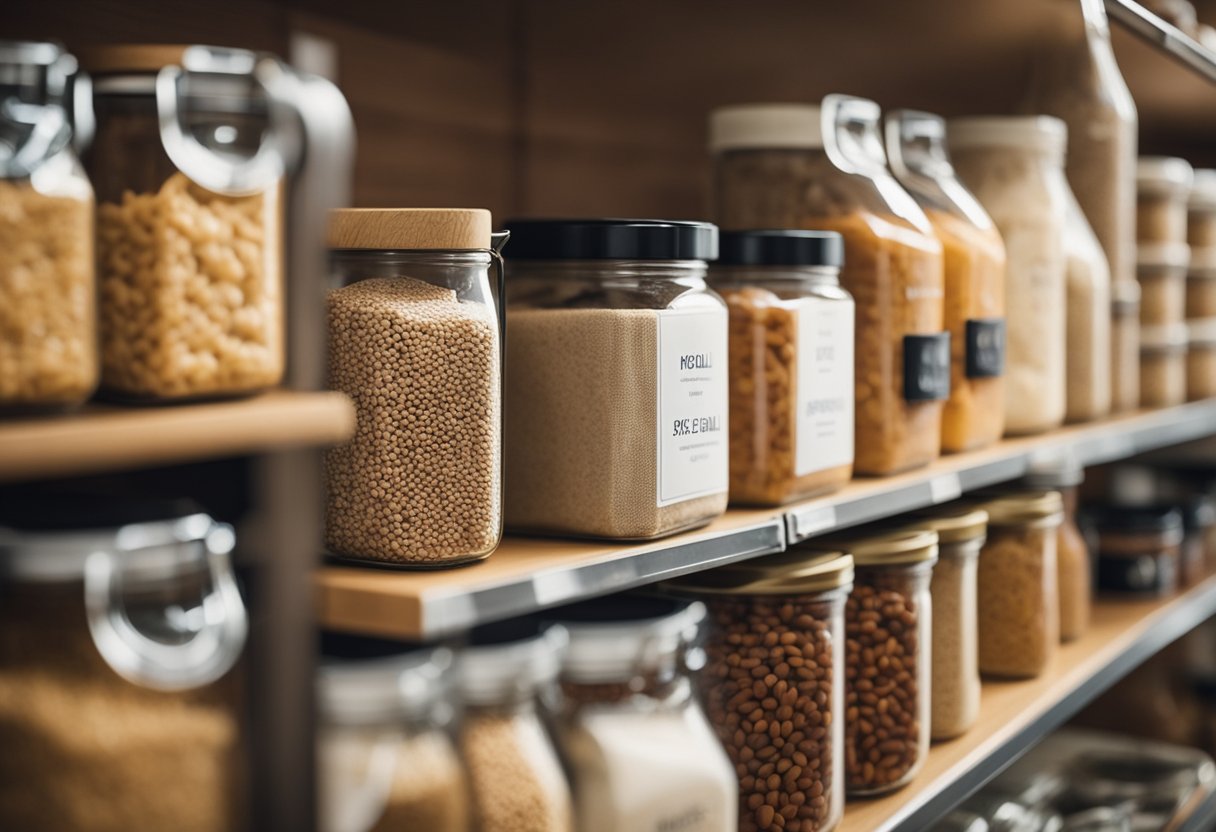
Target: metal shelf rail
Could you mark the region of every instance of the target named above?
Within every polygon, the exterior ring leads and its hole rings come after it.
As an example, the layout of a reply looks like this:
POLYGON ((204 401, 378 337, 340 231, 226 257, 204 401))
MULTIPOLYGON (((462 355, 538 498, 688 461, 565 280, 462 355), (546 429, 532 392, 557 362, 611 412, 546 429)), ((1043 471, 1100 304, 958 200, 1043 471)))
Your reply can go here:
POLYGON ((1155 45, 1174 58, 1212 83, 1216 83, 1216 54, 1182 31, 1151 12, 1135 0, 1104 0, 1108 16, 1135 34, 1155 45))

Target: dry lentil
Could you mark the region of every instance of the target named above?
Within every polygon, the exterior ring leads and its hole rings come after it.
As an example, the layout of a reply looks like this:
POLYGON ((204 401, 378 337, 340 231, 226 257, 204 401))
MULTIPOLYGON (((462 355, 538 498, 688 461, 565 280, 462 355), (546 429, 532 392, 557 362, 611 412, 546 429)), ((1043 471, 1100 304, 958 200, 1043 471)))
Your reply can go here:
POLYGON ((1057 529, 1022 525, 1000 526, 990 525, 987 541, 981 553, 978 574, 979 643, 981 673, 1009 677, 1032 677, 1040 674, 1055 653, 1060 631, 1057 579, 1057 529))
POLYGON ((248 392, 275 385, 283 373, 283 352, 279 191, 235 198, 207 191, 176 172, 155 193, 124 192, 121 203, 100 204, 97 230, 102 368, 102 384, 108 390, 139 397, 177 398, 248 392))
POLYGON ((328 490, 327 543, 334 552, 361 558, 401 563, 450 563, 486 556, 497 544, 501 527, 499 345, 493 311, 479 303, 460 303, 453 291, 409 278, 376 278, 355 283, 329 294, 329 386, 353 397, 358 415, 353 440, 325 454, 328 490))

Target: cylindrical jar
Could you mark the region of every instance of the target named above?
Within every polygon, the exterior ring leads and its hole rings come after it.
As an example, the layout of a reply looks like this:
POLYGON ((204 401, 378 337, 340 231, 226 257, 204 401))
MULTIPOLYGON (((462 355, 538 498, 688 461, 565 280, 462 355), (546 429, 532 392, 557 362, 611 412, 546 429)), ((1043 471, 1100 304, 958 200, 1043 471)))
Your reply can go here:
POLYGON ((1187 358, 1187 377, 1186 388, 1188 401, 1200 400, 1216 396, 1216 318, 1189 320, 1187 324, 1188 337, 1187 358))
POLYGON ((957 452, 986 446, 1000 439, 1004 429, 1005 251, 999 232, 979 203, 956 178, 945 144, 945 122, 940 116, 912 111, 897 111, 886 118, 886 147, 892 173, 923 208, 944 250, 944 324, 951 340, 951 370, 950 393, 942 414, 942 452, 957 452))
POLYGON ((452 653, 442 648, 411 650, 400 644, 353 637, 327 638, 318 679, 320 722, 318 731, 319 829, 323 832, 390 832, 411 827, 436 832, 468 832, 468 805, 463 771, 447 729, 452 714, 448 674, 452 653))
POLYGON ((1137 220, 1136 231, 1138 243, 1147 243, 1185 245, 1188 237, 1187 201, 1193 180, 1193 168, 1184 159, 1169 157, 1140 157, 1137 166, 1137 220))
POLYGON ((1188 197, 1187 232, 1187 243, 1194 249, 1216 251, 1216 169, 1194 169, 1192 184, 1188 197))
POLYGON ((1179 587, 1179 554, 1184 538, 1183 514, 1176 506, 1109 506, 1094 511, 1090 516, 1098 534, 1097 582, 1101 591, 1151 595, 1168 595, 1179 587))
POLYGON ((1111 330, 1111 376, 1112 412, 1120 413, 1139 408, 1140 388, 1140 325, 1139 316, 1140 288, 1138 283, 1133 280, 1112 283, 1111 330))
POLYGON ((491 291, 490 270, 501 280, 501 263, 492 249, 489 211, 469 209, 341 209, 332 215, 329 236, 332 266, 338 286, 328 294, 328 385, 347 394, 355 403, 357 422, 353 439, 325 453, 327 490, 326 539, 329 550, 344 557, 409 566, 442 566, 485 558, 498 545, 502 527, 502 372, 500 315, 491 291))
POLYGON ((948 739, 964 734, 979 716, 981 684, 978 662, 978 619, 977 580, 978 558, 986 537, 987 515, 985 511, 964 506, 933 509, 915 515, 915 525, 936 531, 939 541, 939 559, 934 567, 930 587, 932 606, 931 736, 934 741, 948 739))
POLYGON ((1199 319, 1216 317, 1216 248, 1202 248, 1191 246, 1186 286, 1186 318, 1191 319, 1199 319))
POLYGON ((1207 549, 1210 537, 1216 528, 1216 501, 1206 495, 1196 494, 1186 500, 1182 506, 1184 533, 1184 538, 1180 553, 1180 575, 1183 585, 1191 586, 1200 582, 1209 574, 1207 549))
POLYGON ((1057 585, 1059 600, 1059 631, 1061 643, 1078 639, 1087 630, 1091 618, 1094 576, 1093 560, 1087 543, 1078 523, 1078 488, 1084 480, 1084 470, 1074 460, 1069 459, 1030 471, 1022 483, 1032 489, 1059 491, 1062 500, 1063 518, 1057 530, 1057 585))
POLYGON ((130 46, 100 47, 85 54, 84 65, 94 74, 98 134, 85 160, 98 196, 97 239, 102 386, 108 394, 136 400, 180 400, 250 393, 279 383, 284 369, 282 184, 289 161, 284 147, 291 124, 290 105, 277 99, 262 80, 261 58, 253 52, 197 46, 130 46))
POLYGON ((87 829, 93 832, 158 829, 223 832, 239 827, 248 796, 239 773, 244 769, 242 675, 238 667, 247 634, 247 617, 229 556, 235 542, 232 527, 214 521, 188 501, 133 501, 83 493, 76 496, 6 497, 0 506, 0 746, 0 829, 87 829))
POLYGON ((1051 490, 1007 494, 983 500, 981 506, 989 515, 988 537, 981 554, 978 572, 979 638, 979 661, 981 673, 998 677, 1025 678, 1039 676, 1057 652, 1060 633, 1057 554, 1058 529, 1063 520, 1063 503, 1059 493, 1051 490))
POLYGON ((723 300, 705 286, 706 261, 718 257, 718 234, 714 225, 646 220, 508 221, 513 257, 508 266, 507 412, 506 523, 523 531, 623 539, 652 539, 702 525, 725 511, 728 493, 728 314, 723 300))
POLYGON ((1111 404, 1111 360, 1110 355, 1111 333, 1111 288, 1109 268, 1103 250, 1071 192, 1069 190, 1066 247, 1067 271, 1066 422, 1088 421, 1108 415, 1111 404))
POLYGON ((784 828, 816 832, 831 832, 840 822, 844 805, 844 666, 845 644, 844 605, 853 580, 853 560, 847 555, 796 550, 699 573, 669 584, 673 592, 698 596, 710 610, 705 645, 708 663, 697 679, 709 718, 735 766, 739 788, 739 831, 750 832, 772 829, 778 815, 784 819, 784 828))
POLYGON ((879 127, 880 110, 873 101, 831 94, 818 105, 752 105, 719 109, 711 115, 710 142, 715 168, 713 190, 717 219, 726 229, 787 228, 833 230, 843 235, 846 255, 840 283, 855 299, 855 472, 867 475, 886 475, 924 465, 939 455, 942 406, 949 393, 950 335, 943 331, 943 251, 924 212, 887 172, 879 127))
POLYGON ((65 407, 85 402, 98 384, 99 362, 96 338, 93 191, 72 149, 74 131, 68 96, 77 62, 54 43, 0 42, 0 103, 5 129, 0 164, 0 410, 65 407))
POLYGON ((1187 280, 1190 252, 1186 244, 1155 244, 1145 243, 1137 247, 1137 277, 1141 290, 1140 320, 1142 324, 1153 326, 1180 323, 1186 318, 1187 280))
POLYGON ((851 478, 853 455, 854 303, 837 279, 844 254, 842 239, 837 233, 793 230, 730 232, 722 234, 718 264, 710 270, 711 285, 724 299, 729 310, 730 442, 730 502, 749 505, 776 505, 837 489, 851 478))
POLYGON ((1001 232, 1008 256, 1005 287, 1007 350, 1006 356, 1005 430, 1008 435, 1036 433, 1061 425, 1066 415, 1066 348, 1068 187, 1062 170, 1067 130, 1059 119, 1042 117, 970 118, 951 121, 948 138, 954 162, 962 181, 978 198, 1001 232))
POLYGON ((553 703, 562 654, 568 639, 565 631, 559 626, 538 627, 535 621, 517 620, 474 630, 470 645, 459 652, 457 664, 458 692, 464 706, 457 743, 468 781, 472 832, 518 832, 522 827, 534 832, 574 832, 574 819, 571 792, 557 754, 539 712, 541 699, 553 703))
POLYGON ((649 597, 612 596, 557 610, 548 616, 561 622, 571 637, 561 672, 561 695, 555 718, 558 746, 571 774, 577 828, 582 832, 607 832, 690 828, 710 832, 734 832, 738 827, 738 786, 734 769, 693 692, 687 665, 690 654, 702 658, 696 637, 707 612, 703 604, 649 597))
POLYGON ((1188 333, 1186 323, 1177 323, 1172 325, 1142 326, 1140 333, 1140 402, 1142 407, 1163 407, 1181 404, 1187 400, 1187 345, 1188 333))
POLYGON ((859 531, 813 539, 807 549, 838 548, 853 554, 855 570, 854 586, 845 607, 845 788, 849 795, 864 796, 883 794, 907 784, 920 769, 928 753, 931 729, 931 655, 932 617, 929 584, 938 553, 937 532, 905 529, 893 531, 859 531))

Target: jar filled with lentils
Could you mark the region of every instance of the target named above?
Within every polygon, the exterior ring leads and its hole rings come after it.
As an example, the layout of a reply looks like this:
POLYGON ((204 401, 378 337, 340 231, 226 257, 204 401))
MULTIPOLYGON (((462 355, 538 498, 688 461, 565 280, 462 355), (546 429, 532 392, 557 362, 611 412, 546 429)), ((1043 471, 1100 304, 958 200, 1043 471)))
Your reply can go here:
POLYGON ((1010 678, 1031 678, 1041 674, 1058 650, 1060 627, 1060 607, 1057 570, 1058 530, 1065 517, 1062 496, 1057 491, 1027 491, 994 494, 979 505, 990 515, 987 539, 982 550, 978 569, 979 661, 981 674, 1010 678))
POLYGON ((709 609, 705 648, 708 662, 697 678, 708 717, 733 762, 738 779, 740 832, 780 829, 804 832, 829 832, 839 825, 844 805, 844 605, 854 577, 851 556, 798 549, 699 573, 668 584, 672 591, 699 597, 709 609))
POLYGON ((950 391, 950 337, 943 320, 943 251, 924 212, 888 172, 879 126, 881 112, 875 102, 849 96, 829 95, 818 105, 759 104, 724 108, 711 113, 709 143, 714 155, 714 211, 723 229, 790 228, 831 230, 843 235, 846 256, 840 283, 855 299, 855 472, 867 475, 886 475, 924 465, 940 455, 942 409, 950 391))
POLYGON ((567 630, 570 639, 560 678, 561 695, 554 721, 558 745, 571 774, 577 828, 582 832, 695 828, 703 832, 736 832, 738 796, 735 771, 695 696, 689 676, 689 662, 700 668, 703 655, 696 639, 707 612, 703 603, 656 597, 612 596, 546 613, 567 630))
POLYGON ((1078 488, 1084 480, 1084 470, 1075 461, 1069 460, 1032 470, 1024 479, 1023 484, 1032 489, 1059 491, 1062 499, 1063 518, 1057 530, 1057 584, 1059 599, 1060 638, 1062 642, 1072 641, 1084 634, 1091 617, 1094 576, 1094 565, 1089 546, 1078 524, 1078 488))
POLYGON ((866 796, 882 794, 906 785, 919 771, 928 752, 931 732, 931 650, 932 628, 930 580, 938 555, 938 533, 923 529, 862 530, 811 540, 809 548, 838 548, 853 554, 856 582, 846 604, 845 711, 845 785, 849 795, 866 796))
POLYGON ((486 558, 498 544, 502 527, 502 338, 500 313, 491 293, 491 267, 501 281, 501 262, 492 247, 490 213, 480 209, 340 209, 332 215, 329 236, 333 269, 340 285, 328 294, 329 386, 352 397, 358 415, 355 435, 349 442, 326 452, 327 509, 326 538, 330 551, 344 557, 415 567, 444 566, 486 558))
POLYGON ((711 284, 726 301, 729 311, 730 414, 730 501, 737 504, 776 505, 834 490, 846 483, 852 475, 853 445, 854 304, 850 295, 840 288, 838 275, 845 254, 841 236, 834 232, 775 230, 722 233, 719 260, 711 270, 711 284))

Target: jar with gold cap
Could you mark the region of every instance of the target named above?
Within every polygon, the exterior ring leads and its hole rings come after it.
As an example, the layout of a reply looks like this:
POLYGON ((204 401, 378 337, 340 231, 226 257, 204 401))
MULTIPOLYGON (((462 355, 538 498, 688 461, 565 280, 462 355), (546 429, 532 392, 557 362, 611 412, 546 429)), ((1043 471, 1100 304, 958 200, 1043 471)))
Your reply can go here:
POLYGON ((839 825, 845 800, 843 778, 845 601, 853 582, 853 558, 836 552, 816 552, 800 548, 777 555, 734 564, 682 578, 664 585, 672 592, 698 597, 709 609, 706 641, 707 665, 698 678, 707 713, 739 776, 739 832, 772 829, 776 815, 784 816, 787 829, 796 821, 801 829, 829 832, 839 825))
POLYGON ((1089 548, 1078 524, 1078 488, 1084 480, 1084 470, 1074 459, 1066 459, 1048 466, 1041 466, 1029 472, 1022 482, 1029 488, 1058 490, 1061 495, 1064 515, 1057 531, 1057 584, 1059 599, 1060 640, 1065 643, 1080 637, 1088 627, 1091 615, 1094 575, 1093 564, 1089 548))
POLYGON ((358 422, 353 440, 326 453, 326 543, 334 555, 405 566, 445 566, 484 558, 499 544, 502 524, 502 388, 501 311, 490 290, 490 270, 502 281, 501 260, 493 247, 490 212, 482 209, 341 209, 332 216, 329 238, 335 280, 341 285, 328 294, 329 386, 353 398, 358 422))
POLYGON ((939 559, 934 567, 930 587, 932 607, 931 737, 936 741, 960 736, 973 725, 979 713, 981 684, 978 663, 978 640, 977 572, 979 555, 986 538, 988 517, 985 511, 962 505, 953 505, 917 513, 911 520, 911 525, 936 531, 939 541, 939 559))
POLYGON ((1058 491, 1023 491, 989 494, 980 505, 989 515, 988 536, 981 553, 978 572, 979 660, 981 673, 1000 677, 1025 678, 1039 676, 1057 652, 1060 628, 1057 565, 1057 532, 1064 518, 1062 498, 1058 491))
POLYGON ((886 793, 907 784, 920 769, 930 745, 931 623, 930 579, 938 554, 938 533, 922 529, 860 529, 809 541, 808 549, 829 548, 852 553, 855 566, 854 588, 846 604, 845 711, 845 783, 849 795, 865 796, 886 793))

